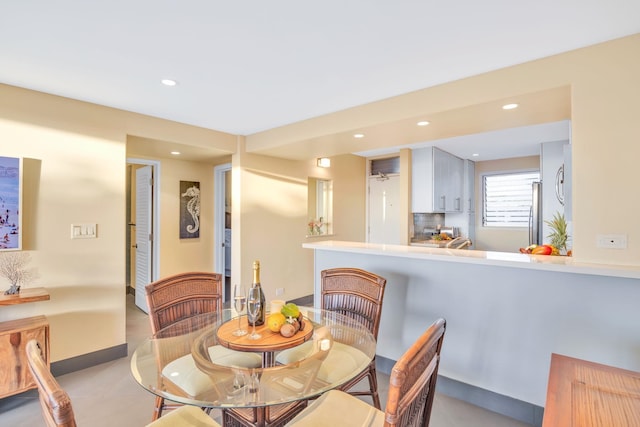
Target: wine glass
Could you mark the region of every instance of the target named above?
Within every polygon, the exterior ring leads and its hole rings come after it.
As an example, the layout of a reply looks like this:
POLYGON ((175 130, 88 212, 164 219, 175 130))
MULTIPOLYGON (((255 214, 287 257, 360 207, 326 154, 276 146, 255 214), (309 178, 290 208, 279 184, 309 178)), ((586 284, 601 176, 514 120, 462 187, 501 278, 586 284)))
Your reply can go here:
POLYGON ((247 313, 249 321, 253 326, 252 332, 249 336, 249 339, 256 340, 262 337, 261 335, 255 331, 255 325, 261 308, 260 289, 256 287, 249 288, 249 291, 247 301, 247 313))
POLYGON ((241 314, 245 308, 246 302, 246 291, 244 286, 236 284, 233 289, 233 295, 234 307, 238 314, 238 329, 233 332, 233 336, 243 336, 249 332, 241 327, 241 314))

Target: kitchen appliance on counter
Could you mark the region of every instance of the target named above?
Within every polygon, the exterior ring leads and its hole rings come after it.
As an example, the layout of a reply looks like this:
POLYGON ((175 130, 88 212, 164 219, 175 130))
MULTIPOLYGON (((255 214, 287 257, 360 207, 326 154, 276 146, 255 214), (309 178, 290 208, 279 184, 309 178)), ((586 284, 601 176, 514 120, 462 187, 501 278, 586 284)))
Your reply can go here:
POLYGON ((443 226, 442 226, 439 234, 445 234, 447 235, 452 239, 459 237, 460 233, 459 231, 459 227, 443 226))
MULTIPOLYGON (((445 234, 451 238, 457 238, 460 234, 460 227, 449 227, 438 224, 436 227, 424 227, 420 236, 416 236, 416 238, 421 237, 425 239, 429 239, 434 236, 438 236, 442 234, 445 234)), ((422 240, 421 238, 417 240, 422 240)))
POLYGON ((414 240, 418 241, 425 240, 430 240, 435 236, 439 236, 445 234, 452 239, 458 237, 460 233, 459 227, 453 227, 437 225, 436 227, 426 227, 422 228, 421 233, 416 233, 414 240))
POLYGON ((471 239, 461 236, 459 227, 449 226, 440 226, 435 229, 429 229, 425 228, 422 235, 411 240, 410 245, 437 248, 463 249, 468 248, 472 245, 471 239), (443 236, 447 236, 446 240, 443 236), (430 235, 429 231, 433 232, 430 235))

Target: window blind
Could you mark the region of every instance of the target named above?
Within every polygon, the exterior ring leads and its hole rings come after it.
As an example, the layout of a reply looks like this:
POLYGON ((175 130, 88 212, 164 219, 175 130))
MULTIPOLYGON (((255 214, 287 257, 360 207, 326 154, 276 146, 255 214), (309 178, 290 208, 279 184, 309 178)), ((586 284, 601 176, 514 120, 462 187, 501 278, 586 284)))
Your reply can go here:
POLYGON ((530 210, 532 205, 532 182, 540 180, 540 173, 536 172, 524 172, 484 175, 483 180, 483 226, 494 227, 528 227, 529 223, 530 210))

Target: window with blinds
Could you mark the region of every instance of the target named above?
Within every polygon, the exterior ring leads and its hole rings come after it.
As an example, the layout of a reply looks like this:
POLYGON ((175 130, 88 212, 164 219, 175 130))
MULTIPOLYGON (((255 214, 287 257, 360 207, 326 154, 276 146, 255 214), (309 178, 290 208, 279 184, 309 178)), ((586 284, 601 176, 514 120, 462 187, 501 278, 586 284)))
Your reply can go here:
POLYGON ((532 205, 532 182, 540 180, 540 172, 524 172, 484 175, 482 180, 483 186, 483 226, 492 227, 528 227, 529 223, 530 210, 532 205))

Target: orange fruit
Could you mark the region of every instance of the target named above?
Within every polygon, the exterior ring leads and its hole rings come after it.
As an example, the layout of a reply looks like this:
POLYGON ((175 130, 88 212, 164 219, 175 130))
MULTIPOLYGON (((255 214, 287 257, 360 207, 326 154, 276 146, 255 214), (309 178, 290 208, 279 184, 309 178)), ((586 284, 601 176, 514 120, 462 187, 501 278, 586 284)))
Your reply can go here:
POLYGON ((286 319, 284 315, 281 313, 272 313, 274 314, 270 314, 267 320, 267 324, 269 328, 272 332, 279 332, 281 327, 286 323, 286 319))

